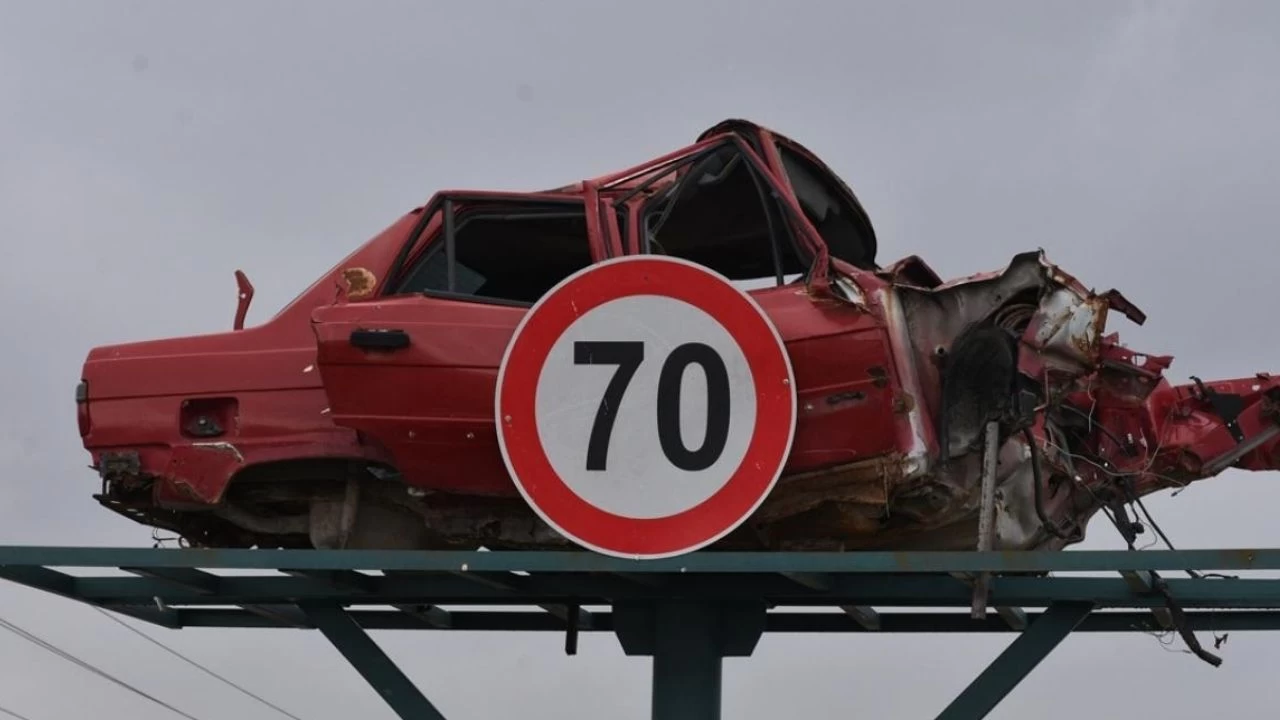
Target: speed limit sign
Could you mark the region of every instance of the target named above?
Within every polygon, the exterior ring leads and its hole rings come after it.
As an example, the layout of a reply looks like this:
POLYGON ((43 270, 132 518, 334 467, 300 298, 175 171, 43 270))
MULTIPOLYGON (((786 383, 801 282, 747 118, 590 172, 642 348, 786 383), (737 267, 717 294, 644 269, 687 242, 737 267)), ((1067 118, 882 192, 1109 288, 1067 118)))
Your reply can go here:
POLYGON ((495 402, 497 432, 503 459, 517 488, 536 513, 562 536, 595 552, 630 558, 661 558, 694 551, 724 537, 746 519, 769 495, 788 458, 796 424, 796 397, 792 367, 780 335, 758 305, 724 277, 692 262, 663 256, 631 256, 598 263, 565 278, 530 309, 512 336, 499 369, 495 402))

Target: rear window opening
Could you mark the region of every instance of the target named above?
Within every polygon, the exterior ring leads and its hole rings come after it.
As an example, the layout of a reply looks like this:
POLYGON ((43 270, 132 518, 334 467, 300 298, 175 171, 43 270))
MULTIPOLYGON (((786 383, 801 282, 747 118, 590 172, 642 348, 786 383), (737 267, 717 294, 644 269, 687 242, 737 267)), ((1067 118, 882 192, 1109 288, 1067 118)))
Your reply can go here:
POLYGON ((806 272, 807 264, 801 259, 789 225, 767 182, 733 144, 727 144, 689 161, 678 169, 680 178, 663 193, 640 208, 639 222, 643 252, 673 256, 695 262, 723 275, 740 286, 762 287, 791 283, 806 272))
POLYGON ((459 211, 451 233, 441 232, 396 290, 400 293, 424 293, 525 304, 532 304, 561 280, 593 262, 584 207, 569 204, 543 205, 479 207, 459 211), (452 249, 452 278, 450 274, 449 245, 452 249))
POLYGON ((784 144, 777 145, 783 168, 801 210, 825 242, 831 256, 864 270, 876 270, 877 245, 874 233, 864 212, 851 198, 849 194, 830 173, 784 144))

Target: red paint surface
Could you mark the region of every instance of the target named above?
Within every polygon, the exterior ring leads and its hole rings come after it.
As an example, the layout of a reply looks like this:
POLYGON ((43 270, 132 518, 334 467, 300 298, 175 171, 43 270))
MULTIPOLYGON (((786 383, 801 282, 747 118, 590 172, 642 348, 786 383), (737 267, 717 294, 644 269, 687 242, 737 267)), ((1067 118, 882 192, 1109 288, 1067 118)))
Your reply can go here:
MULTIPOLYGON (((84 444, 96 464, 113 453, 137 453, 141 477, 155 481, 152 500, 159 507, 189 509, 218 503, 235 477, 249 467, 327 458, 364 460, 396 467, 407 485, 464 494, 516 497, 518 493, 502 462, 492 420, 498 364, 526 309, 418 296, 388 296, 382 292, 392 266, 420 215, 407 213, 333 267, 266 323, 241 330, 93 348, 83 367, 88 399, 76 413, 84 444), (182 428, 185 401, 230 400, 236 414, 218 437, 196 438, 182 428), (392 353, 369 353, 349 345, 352 329, 394 327, 411 335, 411 347, 392 353), (339 294, 344 269, 365 268, 379 281, 371 297, 346 302, 339 294), (203 447, 207 442, 229 443, 234 454, 203 447)), ((893 337, 879 292, 889 286, 892 273, 870 273, 833 261, 859 288, 867 300, 862 306, 833 300, 825 282, 827 250, 817 230, 802 218, 796 224, 800 242, 820 257, 814 283, 751 291, 784 343, 794 371, 798 404, 795 436, 783 474, 937 447, 930 415, 938 405, 936 370, 893 337), (927 416, 919 439, 910 425, 905 407, 919 407, 927 416)), ((1138 471, 1142 488, 1168 486, 1169 472, 1190 472, 1237 446, 1222 421, 1190 385, 1172 386, 1161 375, 1171 358, 1154 355, 1141 364, 1109 337, 1098 359, 1112 367, 1080 382, 1069 402, 1118 435, 1146 443, 1122 449, 1101 430, 1092 442, 1113 466, 1109 470, 1078 462, 1082 476, 1096 484, 1118 468, 1138 471)), ((571 185, 556 193, 523 194, 530 199, 571 194, 589 204, 591 247, 595 261, 638 250, 621 239, 621 225, 635 228, 634 213, 620 223, 612 205, 621 192, 654 172, 663 161, 692 154, 727 134, 763 140, 766 152, 749 157, 760 164, 792 210, 798 209, 770 142, 776 136, 747 124, 727 123, 703 137, 699 143, 619 173, 571 185)), ((1248 437, 1275 424, 1280 382, 1268 376, 1208 384, 1241 395, 1246 406, 1238 422, 1248 437)), ((1272 440, 1245 455, 1235 467, 1267 470, 1280 466, 1280 441, 1272 440)), ((698 513, 731 515, 759 488, 747 483, 722 502, 698 513)), ((909 258, 895 266, 907 281, 929 284, 938 279, 920 261, 909 258)), ((439 219, 432 219, 406 259, 409 263, 439 237, 439 219)), ((584 510, 582 533, 598 532, 603 519, 584 510)), ((826 169, 812 154, 791 142, 791 148, 826 169)), ((689 542, 664 527, 670 543, 689 542)), ((549 502, 573 503, 548 490, 549 502)), ((647 547, 638 532, 633 547, 647 547)))
POLYGON ((80 376, 88 385, 88 402, 81 405, 83 443, 96 465, 113 453, 138 453, 141 477, 154 479, 153 500, 160 507, 180 508, 218 503, 233 477, 248 466, 322 458, 343 458, 390 461, 381 446, 361 442, 353 430, 336 425, 325 412, 330 404, 316 364, 316 344, 309 322, 312 309, 332 302, 343 269, 353 266, 387 268, 417 218, 416 212, 406 214, 344 259, 266 322, 243 330, 96 347, 89 352, 80 376), (221 437, 193 437, 182 429, 182 405, 187 400, 233 397, 239 410, 221 437), (240 457, 196 449, 201 442, 225 442, 234 445, 240 457))

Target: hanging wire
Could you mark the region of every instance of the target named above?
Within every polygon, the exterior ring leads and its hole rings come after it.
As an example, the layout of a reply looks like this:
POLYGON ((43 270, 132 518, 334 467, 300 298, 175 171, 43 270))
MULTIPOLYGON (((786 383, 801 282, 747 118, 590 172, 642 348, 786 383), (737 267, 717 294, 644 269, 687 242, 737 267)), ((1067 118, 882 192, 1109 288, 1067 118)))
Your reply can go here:
MULTIPOLYGON (((1100 508, 1123 537, 1130 550, 1144 550, 1162 541, 1170 551, 1176 551, 1175 547, 1133 487, 1132 481, 1135 476, 1149 475, 1177 486, 1174 496, 1186 489, 1189 484, 1163 474, 1152 472, 1151 469, 1164 445, 1164 437, 1162 432, 1144 467, 1136 471, 1117 471, 1108 467, 1109 463, 1101 459, 1097 461, 1067 450, 1065 439, 1061 446, 1046 438, 1046 443, 1065 456, 1069 465, 1075 460, 1080 460, 1092 466, 1110 478, 1125 497, 1136 519, 1139 512, 1154 532, 1155 537, 1141 548, 1135 547, 1130 535, 1121 525, 1118 518, 1109 512, 1105 502, 1085 483, 1080 483, 1084 488, 1099 504, 1100 508)), ((1091 430, 1095 428, 1122 446, 1116 434, 1102 424, 1093 422, 1093 408, 1087 413, 1071 408, 1087 420, 1091 430)), ((1185 569, 1186 573, 1193 579, 1222 578, 1232 578, 1239 577, 1216 573, 1202 573, 1192 569, 1185 569)), ((1220 634, 1212 626, 1210 632, 1214 639, 1215 650, 1227 640, 1227 633, 1220 634)), ((1197 648, 1194 652, 1185 649, 1180 652, 1198 655, 1204 660, 1206 653, 1197 648)), ((1165 418, 1166 424, 1175 410, 1171 407, 1165 418)), ((1148 633, 1156 636, 1161 645, 1165 645, 1163 638, 1155 633, 1148 633)), ((1076 471, 1071 467, 1073 478, 1076 471)))
POLYGON ((14 711, 13 711, 2 706, 0 706, 0 712, 11 717, 16 718, 19 720, 31 720, 31 719, 14 711))
POLYGON ((295 720, 302 720, 298 717, 215 672, 207 667, 187 657, 105 610, 94 605, 93 609, 146 640, 247 696, 285 716, 295 720))
POLYGON ((41 647, 58 656, 122 687, 188 720, 200 720, 149 694, 126 682, 115 677, 86 661, 80 659, 7 620, 0 616, 0 627, 7 630, 32 643, 41 647))

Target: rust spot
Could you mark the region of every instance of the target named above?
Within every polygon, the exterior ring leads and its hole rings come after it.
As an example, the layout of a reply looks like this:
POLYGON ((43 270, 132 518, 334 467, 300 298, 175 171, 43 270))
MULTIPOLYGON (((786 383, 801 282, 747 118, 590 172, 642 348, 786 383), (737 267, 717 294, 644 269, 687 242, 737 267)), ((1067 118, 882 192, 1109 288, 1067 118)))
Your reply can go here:
POLYGON ((904 414, 908 413, 915 409, 915 401, 913 395, 904 392, 895 396, 893 402, 893 409, 895 413, 904 414))
POLYGON ((1083 335, 1072 336, 1070 339, 1075 348, 1083 357, 1087 358, 1092 362, 1096 362, 1099 350, 1098 344, 1105 330, 1107 319, 1107 306, 1104 300, 1095 296, 1088 299, 1085 304, 1091 309, 1093 314, 1088 331, 1083 335))
POLYGON ((207 504, 216 501, 201 494, 195 484, 186 478, 179 476, 174 476, 170 480, 173 487, 188 499, 207 504))
POLYGON ((867 371, 868 375, 873 378, 873 384, 877 387, 882 388, 887 386, 888 380, 887 370, 885 368, 878 366, 872 366, 867 371))
POLYGON ((826 401, 828 405, 835 405, 847 402, 854 402, 864 400, 866 396, 863 392, 854 390, 833 394, 826 397, 826 401))
POLYGON ((113 482, 127 482, 138 478, 141 472, 141 461, 138 451, 108 452, 101 453, 98 464, 98 470, 102 479, 113 482))
POLYGON ((1263 418, 1276 422, 1280 422, 1280 393, 1273 391, 1268 391, 1261 397, 1259 414, 1263 418))
POLYGON ((349 299, 362 299, 368 297, 372 294, 377 282, 376 276, 366 268, 356 267, 343 270, 343 279, 347 284, 347 295, 349 299))
POLYGON ((889 454, 815 471, 800 473, 784 477, 754 517, 758 521, 766 523, 797 515, 827 503, 840 503, 850 512, 853 506, 873 507, 878 514, 888 502, 892 492, 902 481, 905 460, 901 455, 889 454))

